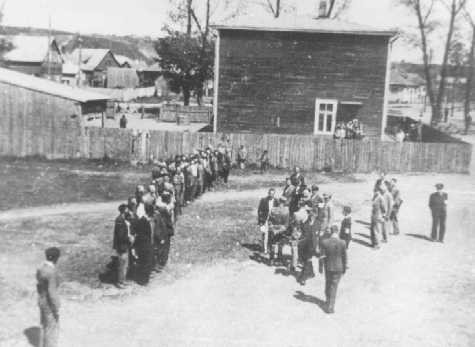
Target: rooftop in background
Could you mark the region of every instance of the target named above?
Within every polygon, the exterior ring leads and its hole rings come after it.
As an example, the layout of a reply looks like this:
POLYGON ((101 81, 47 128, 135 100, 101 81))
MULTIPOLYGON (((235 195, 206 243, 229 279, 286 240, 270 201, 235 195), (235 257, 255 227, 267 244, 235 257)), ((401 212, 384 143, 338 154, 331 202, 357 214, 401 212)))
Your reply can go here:
POLYGON ((212 26, 219 30, 238 30, 261 31, 301 32, 314 33, 322 33, 362 35, 393 36, 398 32, 394 30, 376 28, 369 26, 357 24, 335 19, 318 18, 307 16, 282 16, 278 18, 264 17, 266 18, 247 16, 248 17, 238 18, 225 23, 215 24, 212 26))
POLYGON ((83 103, 91 101, 107 100, 110 98, 102 94, 87 91, 44 79, 21 73, 8 69, 0 68, 0 83, 4 83, 44 93, 83 103))
POLYGON ((93 48, 86 48, 80 49, 76 48, 68 57, 68 60, 75 63, 79 62, 79 55, 81 55, 81 69, 85 71, 93 71, 102 61, 105 57, 110 51, 109 49, 93 48))
POLYGON ((11 41, 13 45, 13 49, 4 55, 4 59, 8 61, 14 61, 34 63, 37 62, 43 62, 47 57, 49 48, 51 43, 55 42, 54 38, 49 38, 46 36, 36 36, 19 35, 11 37, 11 41))

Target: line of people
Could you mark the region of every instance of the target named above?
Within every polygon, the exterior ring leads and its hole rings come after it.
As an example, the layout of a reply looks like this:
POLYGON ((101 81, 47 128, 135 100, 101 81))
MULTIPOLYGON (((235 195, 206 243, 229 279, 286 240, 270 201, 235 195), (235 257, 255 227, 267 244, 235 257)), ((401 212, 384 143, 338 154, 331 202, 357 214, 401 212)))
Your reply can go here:
POLYGON ((127 278, 135 279, 139 284, 145 285, 149 282, 151 274, 161 272, 167 263, 170 249, 171 240, 175 232, 175 226, 177 219, 183 212, 183 208, 204 193, 212 189, 218 183, 227 183, 231 167, 230 153, 224 146, 220 146, 215 150, 210 146, 203 150, 198 150, 189 155, 179 155, 169 159, 155 162, 152 172, 152 180, 149 186, 138 185, 134 195, 128 198, 127 203, 119 205, 119 215, 115 221, 113 243, 113 248, 117 254, 116 275, 114 279, 118 288, 124 288, 127 278))
POLYGON ((262 239, 261 247, 263 252, 269 255, 269 264, 274 265, 281 264, 287 266, 289 271, 297 275, 297 280, 301 285, 305 285, 307 279, 315 276, 312 259, 315 255, 319 260, 319 272, 325 274, 326 311, 330 313, 334 313, 336 294, 339 281, 348 268, 347 250, 352 238, 351 229, 352 225, 351 206, 343 206, 343 216, 340 226, 334 223, 335 215, 331 194, 321 194, 317 185, 308 186, 305 182, 305 178, 297 166, 287 180, 281 196, 277 198, 273 188, 268 191, 268 195, 260 201, 258 208, 258 224, 262 239), (290 245, 291 253, 290 263, 284 258, 282 250, 284 245, 290 245), (300 272, 296 271, 300 264, 300 272))

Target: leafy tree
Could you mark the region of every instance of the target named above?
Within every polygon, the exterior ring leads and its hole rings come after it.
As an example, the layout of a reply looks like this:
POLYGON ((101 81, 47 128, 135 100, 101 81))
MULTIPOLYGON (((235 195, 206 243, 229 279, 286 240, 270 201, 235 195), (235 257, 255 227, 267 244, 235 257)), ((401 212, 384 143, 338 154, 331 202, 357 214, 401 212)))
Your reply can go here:
MULTIPOLYGON (((9 51, 13 48, 13 46, 10 40, 9 40, 3 36, 1 37, 0 38, 0 61, 5 53, 9 51)), ((4 9, 5 3, 4 1, 0 7, 0 35, 4 33, 2 22, 3 24, 4 9)))
POLYGON ((156 43, 155 48, 159 56, 158 62, 163 70, 165 76, 170 82, 171 89, 175 92, 183 92, 184 105, 189 105, 191 94, 203 88, 203 80, 209 78, 212 73, 212 66, 213 46, 205 46, 205 52, 203 55, 203 47, 199 38, 195 36, 190 36, 185 33, 176 31, 170 32, 168 36, 159 39, 156 43))
POLYGON ((471 40, 470 47, 467 60, 468 74, 465 88, 464 103, 465 134, 467 134, 470 129, 471 124, 470 117, 470 107, 473 88, 473 84, 475 72, 475 21, 469 11, 465 8, 465 17, 471 29, 471 40))

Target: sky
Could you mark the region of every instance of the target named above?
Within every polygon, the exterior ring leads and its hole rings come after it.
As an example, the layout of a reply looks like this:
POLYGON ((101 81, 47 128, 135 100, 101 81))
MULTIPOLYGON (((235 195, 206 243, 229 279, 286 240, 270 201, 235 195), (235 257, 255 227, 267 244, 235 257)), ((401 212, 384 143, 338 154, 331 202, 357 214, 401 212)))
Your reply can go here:
MULTIPOLYGON (((0 0, 5 2, 4 15, 4 24, 8 25, 47 28, 51 17, 52 28, 87 34, 91 33, 124 35, 129 34, 152 36, 153 37, 163 35, 161 29, 168 18, 169 0, 36 0, 0 0)), ((392 28, 396 27, 407 28, 415 24, 414 19, 403 7, 396 5, 397 0, 353 0, 344 17, 349 21, 379 27, 392 28)), ((420 52, 399 40, 394 46, 392 61, 398 61, 403 59, 407 61, 417 61, 420 57, 420 52)), ((318 0, 298 0, 298 12, 305 13, 316 12, 318 0)), ((193 0, 197 2, 204 2, 204 0, 193 0)))

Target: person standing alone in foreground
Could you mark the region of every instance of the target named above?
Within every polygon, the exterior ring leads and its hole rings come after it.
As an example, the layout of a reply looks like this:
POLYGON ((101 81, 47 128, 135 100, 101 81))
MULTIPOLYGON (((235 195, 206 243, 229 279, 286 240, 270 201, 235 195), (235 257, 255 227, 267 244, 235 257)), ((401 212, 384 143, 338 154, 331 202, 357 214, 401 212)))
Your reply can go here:
POLYGON ((444 185, 439 182, 436 186, 437 191, 430 195, 429 204, 432 214, 432 226, 431 241, 437 241, 443 243, 445 234, 447 213, 447 206, 448 194, 443 191, 444 185))
POLYGON ((275 198, 275 191, 272 187, 271 189, 269 189, 267 197, 261 199, 259 204, 258 211, 258 225, 260 229, 262 236, 262 242, 261 247, 263 252, 266 254, 268 253, 269 241, 269 227, 268 223, 270 215, 272 208, 276 205, 275 198))
POLYGON ((332 314, 334 311, 336 297, 338 285, 341 278, 346 271, 347 267, 347 258, 346 243, 338 237, 339 228, 335 224, 331 228, 331 236, 321 242, 321 259, 323 259, 325 275, 325 292, 327 309, 327 313, 332 314))
POLYGON ((59 313, 60 303, 58 291, 59 283, 59 278, 56 267, 56 264, 60 256, 60 249, 53 247, 45 250, 46 260, 38 269, 36 275, 37 281, 38 303, 40 311, 40 315, 42 330, 42 335, 40 341, 40 347, 54 347, 58 346, 59 324, 59 313))

